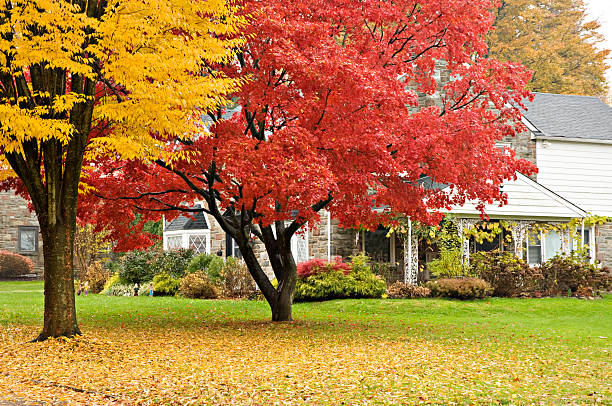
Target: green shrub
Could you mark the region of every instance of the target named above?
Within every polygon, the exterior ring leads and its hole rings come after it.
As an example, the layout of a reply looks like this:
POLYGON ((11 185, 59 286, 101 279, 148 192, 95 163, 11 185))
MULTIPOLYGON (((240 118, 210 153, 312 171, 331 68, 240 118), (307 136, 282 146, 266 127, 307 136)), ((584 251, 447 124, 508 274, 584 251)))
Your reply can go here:
POLYGON ((3 250, 0 250, 0 278, 15 278, 34 273, 34 263, 28 258, 18 254, 3 250))
POLYGON ((166 252, 151 250, 135 250, 127 253, 120 259, 118 267, 120 276, 123 283, 130 284, 138 283, 140 285, 146 281, 152 280, 155 275, 165 272, 173 277, 178 278, 184 275, 193 257, 193 250, 179 249, 181 250, 167 251, 166 252))
POLYGON ((427 287, 410 284, 406 284, 399 281, 389 286, 386 293, 388 298, 393 299, 403 299, 422 298, 429 297, 431 293, 427 287))
POLYGON ((601 268, 594 264, 590 264, 587 257, 583 254, 577 253, 573 253, 568 255, 558 255, 543 263, 540 268, 542 276, 541 289, 544 294, 550 296, 571 294, 584 295, 589 292, 601 290, 609 290, 612 286, 612 279, 610 275, 609 269, 605 267, 601 268))
POLYGON ((180 286, 180 281, 172 276, 166 272, 161 272, 153 277, 153 283, 154 291, 155 295, 164 296, 173 296, 177 293, 180 286))
POLYGON ((539 289, 542 278, 539 268, 535 267, 531 267, 511 252, 500 252, 496 250, 489 252, 480 252, 473 255, 471 259, 473 271, 478 277, 490 283, 493 288, 493 296, 504 297, 514 297, 535 294, 539 289))
POLYGON ((163 272, 167 273, 175 278, 180 278, 185 274, 194 256, 193 250, 189 249, 179 249, 170 251, 158 252, 156 256, 153 265, 155 273, 156 274, 163 272))
POLYGON ((216 255, 208 254, 201 254, 192 258, 187 268, 187 273, 194 273, 198 271, 205 271, 211 281, 216 285, 221 285, 223 281, 222 270, 224 263, 222 258, 216 255))
POLYGON ((226 297, 247 297, 256 291, 256 286, 255 282, 250 274, 246 265, 243 261, 234 257, 227 257, 222 268, 223 286, 223 292, 226 297))
POLYGON ((350 297, 357 298, 380 298, 386 292, 386 284, 383 278, 374 274, 369 264, 370 260, 365 254, 362 254, 352 257, 351 269, 348 276, 354 280, 353 290, 350 297))
POLYGON ((463 276, 471 276, 469 267, 463 267, 461 249, 453 247, 447 249, 445 248, 440 251, 440 256, 427 264, 427 268, 431 274, 438 278, 453 278, 463 276))
POLYGON ((444 278, 433 281, 429 281, 426 286, 431 292, 431 296, 463 299, 479 299, 487 297, 491 295, 493 289, 489 283, 481 279, 475 278, 467 277, 465 278, 444 278))
POLYGON ((86 282, 88 286, 88 293, 100 293, 104 289, 106 281, 112 276, 109 271, 105 269, 99 261, 96 261, 88 266, 83 277, 84 282, 86 282))
POLYGON ((294 301, 315 301, 328 300, 342 298, 348 298, 353 289, 354 280, 340 271, 334 269, 312 275, 306 278, 301 278, 297 280, 294 297, 294 301))
POLYGON ((115 273, 116 274, 113 274, 108 278, 104 284, 101 294, 108 294, 109 290, 115 285, 120 284, 120 278, 119 274, 115 273))
POLYGON ((193 273, 189 273, 182 277, 180 281, 179 294, 182 296, 189 298, 196 298, 211 299, 219 297, 219 290, 211 280, 205 271, 197 271, 193 273))
POLYGON ((135 250, 127 253, 123 256, 119 262, 119 275, 123 284, 130 284, 141 283, 147 280, 152 280, 155 275, 157 270, 155 266, 156 257, 158 252, 147 250, 135 250))
POLYGON ((327 300, 345 298, 380 298, 384 294, 386 287, 384 280, 380 277, 374 274, 368 264, 369 258, 363 254, 353 257, 349 273, 345 274, 343 270, 331 268, 304 278, 298 278, 294 298, 295 301, 312 301, 327 300))

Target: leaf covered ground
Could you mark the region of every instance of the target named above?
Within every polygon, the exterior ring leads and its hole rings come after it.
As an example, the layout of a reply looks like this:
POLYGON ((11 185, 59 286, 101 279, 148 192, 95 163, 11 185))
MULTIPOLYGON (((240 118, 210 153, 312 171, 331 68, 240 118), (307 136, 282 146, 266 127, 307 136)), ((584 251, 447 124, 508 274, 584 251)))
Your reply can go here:
POLYGON ((471 302, 430 299, 414 300, 348 300, 295 305, 295 323, 270 323, 267 304, 254 301, 208 301, 168 298, 87 296, 77 298, 77 309, 83 336, 73 339, 60 339, 37 343, 27 343, 38 334, 42 317, 42 284, 34 282, 0 283, 0 400, 41 401, 60 404, 176 404, 287 405, 510 404, 612 404, 612 296, 590 301, 571 299, 493 299, 471 302))

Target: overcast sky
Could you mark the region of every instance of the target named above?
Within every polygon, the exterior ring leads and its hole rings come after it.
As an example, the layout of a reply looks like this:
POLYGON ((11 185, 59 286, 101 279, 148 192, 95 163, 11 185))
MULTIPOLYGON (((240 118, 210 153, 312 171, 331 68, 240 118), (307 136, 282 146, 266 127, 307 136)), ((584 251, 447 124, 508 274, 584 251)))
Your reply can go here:
MULTIPOLYGON (((583 0, 587 8, 587 12, 592 19, 597 19, 602 25, 600 32, 606 37, 606 42, 602 44, 604 48, 612 49, 612 0, 583 0)), ((612 69, 608 68, 607 74, 608 82, 612 84, 612 69)), ((609 59, 607 64, 612 65, 612 59, 609 59)))

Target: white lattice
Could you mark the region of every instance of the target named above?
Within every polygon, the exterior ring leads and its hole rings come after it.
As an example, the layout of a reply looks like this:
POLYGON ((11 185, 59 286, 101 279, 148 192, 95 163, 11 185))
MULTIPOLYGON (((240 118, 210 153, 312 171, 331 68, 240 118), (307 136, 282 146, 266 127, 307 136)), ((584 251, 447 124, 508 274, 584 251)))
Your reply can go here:
POLYGON ((412 222, 409 220, 409 232, 404 241, 404 283, 409 284, 417 284, 418 268, 418 235, 414 234, 412 228, 412 222))
POLYGON ((292 253, 294 257, 296 264, 303 262, 308 261, 309 257, 308 248, 308 235, 307 231, 301 234, 292 236, 291 243, 292 253))
POLYGON ((207 240, 206 235, 202 234, 200 235, 190 235, 189 238, 189 248, 191 249, 197 254, 207 253, 207 240))
POLYGON ((181 235, 178 235, 174 236, 168 236, 167 239, 167 246, 168 250, 177 250, 181 248, 182 248, 182 237, 181 235))
POLYGON ((469 238, 466 238, 464 231, 471 228, 481 220, 477 219, 467 218, 463 218, 458 221, 457 225, 457 229, 461 242, 462 258, 462 262, 465 268, 469 267, 470 263, 470 242, 469 238))

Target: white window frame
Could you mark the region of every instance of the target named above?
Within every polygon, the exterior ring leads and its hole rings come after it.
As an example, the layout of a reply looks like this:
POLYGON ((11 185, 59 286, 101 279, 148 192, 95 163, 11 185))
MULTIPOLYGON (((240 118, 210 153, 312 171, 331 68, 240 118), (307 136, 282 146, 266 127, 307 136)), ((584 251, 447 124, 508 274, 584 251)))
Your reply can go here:
MULTIPOLYGON (((596 256, 595 231, 595 227, 585 226, 584 231, 589 231, 589 241, 584 241, 581 243, 588 245, 590 252, 590 257, 589 262, 594 265, 596 256)), ((572 239, 572 249, 576 251, 579 247, 578 244, 578 240, 572 239)), ((578 235, 582 236, 582 228, 579 226, 576 231, 578 235)))
POLYGON ((301 235, 295 235, 297 234, 292 235, 291 240, 291 251, 295 262, 298 263, 298 255, 297 257, 298 249, 298 240, 302 239, 305 243, 306 251, 306 262, 310 258, 309 253, 309 233, 308 222, 302 226, 298 232, 303 231, 301 235))
MULTIPOLYGON (((210 223, 206 214, 207 213, 203 213, 207 228, 205 229, 183 230, 163 231, 163 251, 169 251, 168 242, 168 237, 177 236, 181 236, 181 244, 179 248, 188 249, 190 244, 190 236, 195 235, 201 236, 204 235, 206 243, 206 253, 209 254, 211 253, 211 238, 210 223)), ((165 224, 165 218, 164 221, 165 224)))

